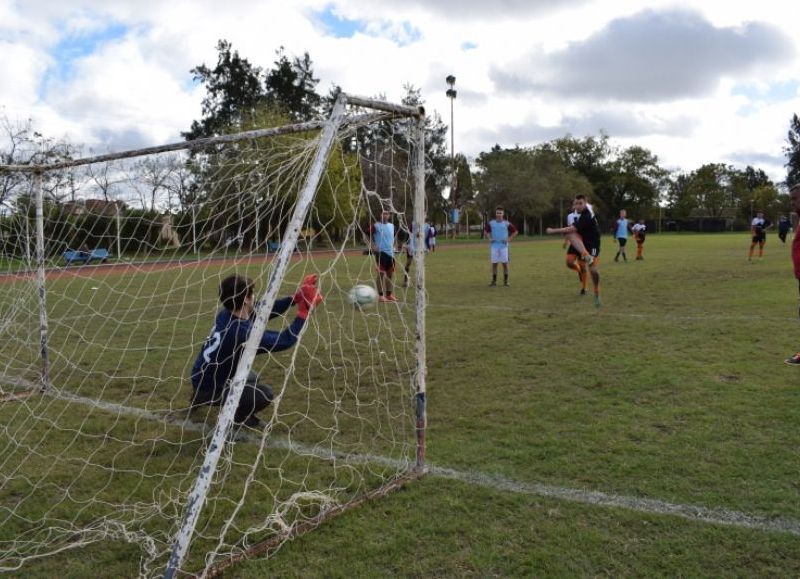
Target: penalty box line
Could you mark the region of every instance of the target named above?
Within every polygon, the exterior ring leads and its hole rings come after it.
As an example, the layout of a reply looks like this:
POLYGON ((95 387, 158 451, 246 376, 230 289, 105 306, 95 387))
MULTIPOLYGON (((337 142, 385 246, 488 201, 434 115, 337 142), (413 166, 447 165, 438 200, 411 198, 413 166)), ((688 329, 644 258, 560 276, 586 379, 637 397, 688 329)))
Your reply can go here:
MULTIPOLYGON (((672 516, 691 521, 758 531, 784 533, 800 537, 800 520, 784 517, 765 517, 734 510, 676 503, 653 499, 537 483, 521 482, 502 476, 474 471, 463 471, 428 464, 426 471, 428 475, 504 492, 536 496, 601 507, 619 508, 644 514, 672 516)), ((406 471, 411 470, 415 464, 410 460, 405 461, 378 455, 345 453, 317 446, 307 446, 292 441, 269 438, 270 447, 294 451, 302 455, 309 455, 323 460, 340 461, 351 464, 380 464, 406 471)), ((51 390, 43 394, 132 417, 162 422, 200 432, 210 431, 210 425, 182 420, 172 420, 166 415, 137 408, 66 393, 56 393, 51 390)), ((239 440, 259 444, 263 438, 259 435, 249 432, 239 440)))

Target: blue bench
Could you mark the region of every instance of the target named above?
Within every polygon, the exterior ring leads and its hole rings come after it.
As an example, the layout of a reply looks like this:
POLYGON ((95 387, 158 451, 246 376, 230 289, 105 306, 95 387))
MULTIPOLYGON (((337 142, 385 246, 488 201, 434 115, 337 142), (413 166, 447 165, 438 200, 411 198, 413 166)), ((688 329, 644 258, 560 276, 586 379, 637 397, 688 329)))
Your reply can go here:
POLYGON ((81 263, 85 264, 95 260, 105 264, 109 257, 109 251, 105 249, 95 249, 91 251, 79 250, 67 250, 62 254, 67 266, 76 263, 81 263))

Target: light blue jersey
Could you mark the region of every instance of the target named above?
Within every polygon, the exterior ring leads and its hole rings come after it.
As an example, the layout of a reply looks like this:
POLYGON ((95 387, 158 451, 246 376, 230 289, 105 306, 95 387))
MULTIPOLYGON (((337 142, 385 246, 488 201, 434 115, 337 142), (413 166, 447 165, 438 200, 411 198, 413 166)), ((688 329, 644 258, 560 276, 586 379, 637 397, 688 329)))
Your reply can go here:
POLYGON ((496 220, 491 220, 489 223, 489 231, 491 238, 491 243, 492 247, 505 247, 508 245, 509 235, 516 231, 513 225, 504 220, 499 222, 496 220))
POLYGON ((615 236, 617 239, 622 238, 626 238, 627 240, 628 234, 628 226, 629 220, 622 218, 616 221, 617 227, 615 236))
POLYGON ((392 223, 383 223, 379 222, 374 224, 373 229, 373 241, 379 252, 385 253, 389 255, 393 255, 394 245, 394 235, 395 237, 394 226, 392 223))

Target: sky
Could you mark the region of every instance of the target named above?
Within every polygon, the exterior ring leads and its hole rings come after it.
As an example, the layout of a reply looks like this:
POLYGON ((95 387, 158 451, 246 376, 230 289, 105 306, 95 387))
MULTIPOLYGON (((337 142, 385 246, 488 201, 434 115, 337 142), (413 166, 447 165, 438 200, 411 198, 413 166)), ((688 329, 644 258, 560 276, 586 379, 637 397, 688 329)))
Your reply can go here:
POLYGON ((255 66, 270 69, 281 46, 290 57, 310 53, 322 95, 335 84, 352 94, 400 100, 408 83, 420 89, 428 111, 450 125, 452 107, 455 150, 472 158, 496 144, 506 147, 535 145, 568 134, 579 138, 606 132, 615 146, 641 145, 657 155, 662 166, 685 173, 709 162, 761 168, 777 183, 786 177, 784 146, 792 115, 800 112, 800 3, 778 0, 743 1, 579 0, 228 0, 224 3, 210 0, 0 0, 0 114, 17 123, 31 118, 35 128, 49 138, 64 138, 98 153, 176 142, 200 114, 204 88, 193 80, 190 70, 200 64, 215 65, 217 40, 225 39, 255 66), (457 97, 452 103, 446 96, 445 76, 456 76, 457 97))

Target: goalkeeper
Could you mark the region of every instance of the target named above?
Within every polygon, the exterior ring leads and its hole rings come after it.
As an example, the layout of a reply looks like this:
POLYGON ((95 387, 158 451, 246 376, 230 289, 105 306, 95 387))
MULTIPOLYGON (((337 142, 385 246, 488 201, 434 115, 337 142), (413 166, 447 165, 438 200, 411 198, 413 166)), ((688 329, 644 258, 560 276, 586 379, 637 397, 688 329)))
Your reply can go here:
MULTIPOLYGON (((192 369, 191 378, 193 389, 191 406, 210 405, 221 405, 226 399, 239 361, 253 325, 255 308, 254 285, 251 279, 233 274, 222 281, 219 288, 219 298, 224 308, 217 314, 213 329, 204 343, 192 369)), ((324 299, 317 287, 317 275, 313 274, 306 277, 295 295, 276 300, 269 319, 285 314, 293 304, 297 306, 297 315, 289 327, 280 332, 265 331, 261 338, 257 353, 277 352, 288 349, 295 345, 299 334, 310 312, 324 299)), ((250 371, 234 417, 235 424, 258 429, 266 424, 255 415, 273 401, 273 393, 270 387, 260 383, 257 375, 250 371)))

